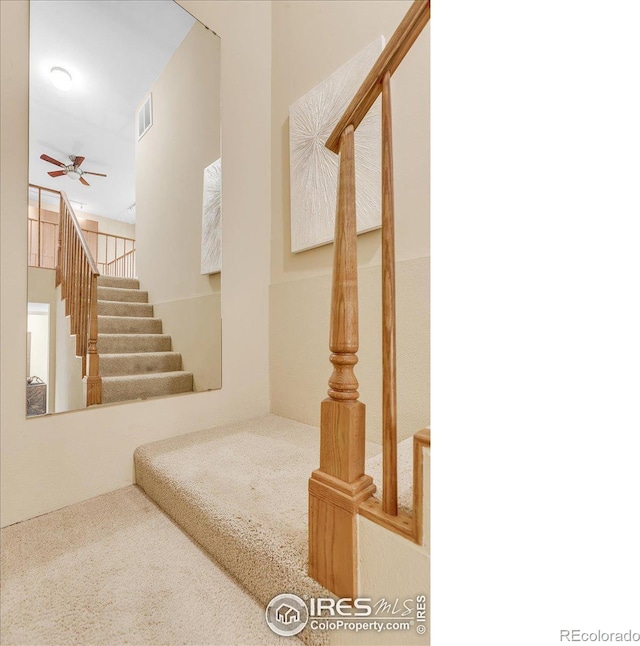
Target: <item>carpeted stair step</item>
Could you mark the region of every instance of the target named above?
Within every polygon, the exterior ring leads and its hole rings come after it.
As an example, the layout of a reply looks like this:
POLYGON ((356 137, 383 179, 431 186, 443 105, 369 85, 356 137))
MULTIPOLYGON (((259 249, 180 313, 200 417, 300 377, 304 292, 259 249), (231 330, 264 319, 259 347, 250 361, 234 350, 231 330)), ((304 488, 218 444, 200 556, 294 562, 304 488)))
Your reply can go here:
POLYGON ((145 303, 114 301, 98 300, 98 315, 136 317, 153 317, 153 305, 145 303))
POLYGON ((133 353, 111 354, 100 357, 100 372, 101 376, 113 376, 132 375, 178 371, 182 371, 182 359, 180 354, 173 352, 141 352, 139 353, 133 353))
POLYGON ((129 278, 115 277, 102 275, 98 277, 98 287, 111 287, 129 289, 139 289, 139 279, 129 278))
MULTIPOLYGON (((264 606, 276 595, 287 592, 306 598, 331 595, 322 586, 308 576, 308 479, 319 463, 319 429, 273 415, 167 439, 139 447, 134 455, 137 484, 223 567, 264 606)), ((307 628, 299 635, 306 644, 323 644, 327 635, 307 628)), ((380 446, 367 443, 367 457, 381 451, 380 446)))
POLYGON ((172 343, 170 335, 158 334, 104 334, 100 333, 98 337, 98 352, 102 361, 103 355, 110 354, 128 353, 151 352, 167 352, 172 350, 172 343))
POLYGON ((120 288, 112 287, 98 287, 97 292, 98 300, 117 301, 131 302, 144 303, 148 303, 148 292, 137 289, 120 288))
POLYGON ((109 316, 102 316, 98 315, 98 328, 99 336, 106 334, 145 334, 162 333, 162 322, 161 318, 141 317, 109 316))
POLYGON ((102 403, 109 403, 169 395, 190 392, 193 388, 193 374, 185 371, 174 371, 139 375, 111 376, 102 378, 102 403))

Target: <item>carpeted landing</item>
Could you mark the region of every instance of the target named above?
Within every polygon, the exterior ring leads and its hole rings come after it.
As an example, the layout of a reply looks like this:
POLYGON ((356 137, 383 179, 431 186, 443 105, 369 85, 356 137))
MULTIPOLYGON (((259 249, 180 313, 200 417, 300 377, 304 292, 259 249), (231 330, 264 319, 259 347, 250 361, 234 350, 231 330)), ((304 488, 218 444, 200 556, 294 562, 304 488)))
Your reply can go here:
MULTIPOLYGON (((135 453, 136 481, 155 502, 198 542, 264 606, 275 596, 282 593, 293 593, 304 598, 327 595, 326 591, 307 575, 308 557, 308 500, 307 485, 311 472, 319 466, 319 429, 273 415, 168 439, 139 447, 135 453)), ((379 482, 377 472, 380 468, 380 445, 367 443, 368 471, 379 482)), ((401 500, 410 499, 405 482, 408 469, 401 469, 404 474, 400 482, 401 500)), ((307 643, 315 643, 318 635, 309 635, 306 630, 301 636, 307 643)))
POLYGON ((287 640, 272 633, 264 621, 264 608, 239 587, 207 554, 178 527, 135 485, 2 529, 2 571, 0 641, 4 645, 26 646, 47 645, 179 645, 285 644, 287 640))
MULTIPOLYGON (((3 550, 2 644, 214 644, 219 645, 276 643, 264 620, 264 607, 276 594, 293 593, 302 597, 325 596, 329 593, 307 575, 308 553, 308 478, 319 462, 319 429, 269 414, 263 417, 144 445, 134 452, 137 485, 181 527, 175 525, 136 487, 130 487, 2 530, 3 550), (192 537, 212 557, 212 561, 180 528, 192 537)), ((407 506, 411 499, 411 439, 399 444, 399 505, 407 506)), ((367 443, 367 471, 379 486, 381 479, 381 445, 367 443)), ((299 636, 306 644, 342 643, 340 636, 305 630, 299 636)))

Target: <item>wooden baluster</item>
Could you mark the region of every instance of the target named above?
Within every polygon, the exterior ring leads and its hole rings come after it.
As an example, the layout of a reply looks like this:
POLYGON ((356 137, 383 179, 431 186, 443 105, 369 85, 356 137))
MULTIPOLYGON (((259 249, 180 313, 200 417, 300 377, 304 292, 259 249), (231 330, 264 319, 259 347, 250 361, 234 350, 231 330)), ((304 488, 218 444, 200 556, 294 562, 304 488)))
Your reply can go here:
POLYGON ((387 72, 383 77, 382 88, 382 319, 383 323, 382 338, 382 356, 383 372, 382 376, 383 406, 382 414, 383 458, 383 512, 392 515, 397 515, 397 412, 396 389, 396 332, 395 287, 394 207, 391 100, 390 83, 391 73, 387 72))
MULTIPOLYGON (((67 211, 67 224, 66 247, 66 261, 64 281, 65 283, 65 291, 67 297, 70 292, 70 273, 71 263, 72 243, 71 245, 72 237, 72 222, 67 211)), ((68 301, 65 306, 65 316, 69 316, 68 301)), ((69 299, 65 297, 66 301, 69 299)))
MULTIPOLYGON (((68 252, 67 270, 65 280, 67 284, 66 288, 65 309, 65 316, 70 316, 71 312, 71 304, 73 291, 73 283, 72 279, 73 271, 74 249, 73 242, 74 239, 72 226, 70 223, 69 228, 69 236, 67 240, 68 252)), ((70 333, 74 333, 72 329, 70 333)))
POLYGON ((90 303, 89 338, 88 345, 88 374, 86 378, 86 404, 89 406, 101 403, 101 378, 99 375, 99 360, 97 350, 98 327, 97 306, 97 275, 91 272, 90 303))
POLYGON ((62 234, 64 230, 62 223, 62 194, 60 197, 60 206, 58 212, 58 255, 56 259, 56 288, 62 280, 62 234))
POLYGON ((78 318, 77 314, 78 298, 78 288, 79 284, 78 277, 78 267, 81 253, 80 242, 77 233, 74 228, 73 247, 72 282, 71 301, 71 325, 72 333, 77 335, 78 329, 78 318))
POLYGON ((38 188, 38 241, 38 250, 37 267, 42 267, 42 251, 41 232, 42 228, 41 217, 41 190, 42 189, 38 188))
POLYGON ((60 263, 61 269, 61 294, 63 299, 65 296, 65 282, 66 278, 65 273, 66 258, 67 246, 67 240, 66 236, 67 232, 66 227, 66 219, 64 216, 64 212, 62 204, 61 207, 61 222, 62 234, 60 263))
POLYGON ((320 468, 312 473, 309 483, 309 574, 339 597, 355 597, 357 590, 357 509, 375 490, 371 477, 364 475, 365 407, 358 399, 358 383, 354 373, 358 347, 357 257, 355 188, 354 127, 348 126, 341 137, 339 177, 335 235, 330 342, 331 359, 334 369, 329 382, 329 396, 321 404, 321 433, 320 468))
POLYGON ((88 300, 90 293, 87 283, 89 279, 89 267, 87 261, 83 258, 81 269, 81 283, 80 302, 80 329, 79 333, 80 343, 80 351, 79 355, 82 359, 82 375, 84 378, 87 374, 86 369, 87 366, 86 357, 88 349, 88 328, 87 324, 88 306, 88 300))

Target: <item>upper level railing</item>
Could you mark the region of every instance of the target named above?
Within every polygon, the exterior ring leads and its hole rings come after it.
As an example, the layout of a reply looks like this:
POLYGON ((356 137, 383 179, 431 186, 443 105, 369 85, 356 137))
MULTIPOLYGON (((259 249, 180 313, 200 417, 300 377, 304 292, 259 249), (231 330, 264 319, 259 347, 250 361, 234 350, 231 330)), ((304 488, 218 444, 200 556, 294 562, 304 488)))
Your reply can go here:
MULTIPOLYGON (((397 488, 396 325, 393 158, 392 154, 391 77, 430 19, 430 0, 415 0, 326 142, 326 147, 339 154, 338 193, 336 210, 331 308, 330 355, 333 371, 329 381, 328 397, 321 405, 321 431, 320 468, 313 473, 309 482, 309 574, 338 596, 355 597, 357 590, 357 540, 355 515, 359 513, 418 543, 421 539, 417 508, 412 515, 398 511, 397 488), (382 361, 383 392, 382 401, 383 479, 382 504, 370 498, 375 490, 371 477, 364 473, 365 441, 365 405, 358 400, 358 382, 354 371, 359 343, 355 166, 355 131, 380 94, 382 98, 382 361)), ((425 435, 415 437, 416 447, 426 446, 425 435)))
POLYGON ((70 331, 76 338, 76 355, 82 358, 82 373, 86 386, 86 405, 100 404, 102 399, 102 384, 99 372, 97 347, 98 325, 97 280, 100 274, 95 261, 72 208, 65 194, 60 192, 60 213, 56 274, 56 286, 61 285, 61 296, 65 303, 65 315, 70 317, 70 331))
MULTIPOLYGON (((28 266, 49 269, 56 269, 57 253, 60 191, 30 184, 30 205, 28 219, 28 266)), ((97 222, 80 218, 79 222, 85 239, 101 274, 131 278, 136 278, 135 251, 135 239, 97 231, 97 222)))

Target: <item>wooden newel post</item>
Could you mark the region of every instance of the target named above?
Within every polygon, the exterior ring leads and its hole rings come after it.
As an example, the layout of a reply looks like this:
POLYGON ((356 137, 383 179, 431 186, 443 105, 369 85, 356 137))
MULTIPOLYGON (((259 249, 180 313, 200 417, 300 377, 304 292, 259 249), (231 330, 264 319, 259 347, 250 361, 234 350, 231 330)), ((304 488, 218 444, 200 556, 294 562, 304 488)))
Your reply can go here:
POLYGON ((101 378, 99 375, 98 356, 97 347, 98 327, 97 312, 98 314, 97 295, 97 275, 92 273, 90 291, 89 334, 87 356, 88 366, 88 374, 86 378, 86 402, 87 406, 101 403, 101 397, 102 393, 101 384, 101 378))
POLYGON ((320 468, 312 473, 309 483, 309 574, 337 596, 354 598, 357 593, 357 512, 359 505, 373 494, 375 487, 370 476, 364 475, 365 429, 365 405, 358 401, 358 383, 353 369, 357 362, 358 332, 357 257, 354 139, 354 126, 347 126, 341 138, 338 194, 335 231, 330 343, 330 359, 334 369, 329 381, 328 398, 321 403, 321 433, 320 468))

